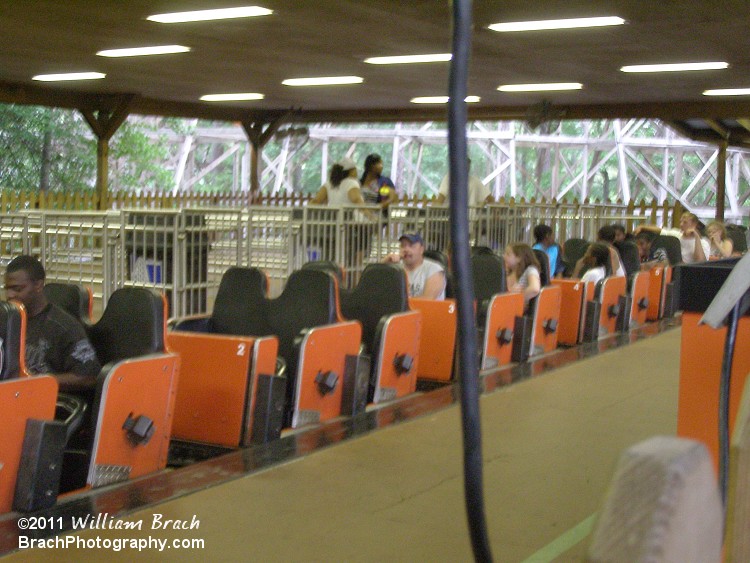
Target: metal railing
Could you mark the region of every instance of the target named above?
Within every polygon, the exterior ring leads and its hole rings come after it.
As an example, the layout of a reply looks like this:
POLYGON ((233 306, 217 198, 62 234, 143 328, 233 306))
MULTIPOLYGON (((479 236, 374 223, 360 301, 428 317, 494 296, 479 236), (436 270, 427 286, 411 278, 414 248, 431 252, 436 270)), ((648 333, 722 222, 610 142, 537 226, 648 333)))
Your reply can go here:
MULTIPOLYGON (((19 254, 34 254, 41 259, 50 281, 78 283, 93 288, 96 310, 102 311, 114 289, 126 286, 152 287, 167 294, 172 316, 210 312, 223 273, 232 265, 259 267, 269 275, 271 296, 279 295, 290 273, 312 260, 331 260, 341 265, 347 273, 347 287, 355 286, 366 264, 381 261, 387 253, 398 251, 400 235, 418 231, 430 249, 448 251, 450 243, 448 207, 414 203, 406 205, 392 205, 386 217, 378 207, 331 208, 323 206, 288 207, 256 206, 241 209, 223 208, 192 208, 179 210, 135 209, 84 212, 31 210, 0 216, 0 266, 19 254)), ((673 219, 669 209, 613 205, 523 202, 508 204, 500 203, 469 209, 471 244, 491 247, 500 254, 508 244, 518 241, 533 242, 533 227, 541 222, 551 226, 560 242, 570 238, 594 239, 600 226, 616 222, 631 228, 646 221, 667 224, 673 219)))

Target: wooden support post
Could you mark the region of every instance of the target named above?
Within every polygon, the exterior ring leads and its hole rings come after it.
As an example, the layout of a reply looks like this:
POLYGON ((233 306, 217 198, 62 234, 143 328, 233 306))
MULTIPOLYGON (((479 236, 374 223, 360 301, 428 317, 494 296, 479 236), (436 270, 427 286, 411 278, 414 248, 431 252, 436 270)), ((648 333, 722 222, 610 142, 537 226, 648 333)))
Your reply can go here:
POLYGON ((108 174, 109 170, 108 166, 109 144, 109 140, 101 137, 97 137, 97 177, 96 184, 97 206, 98 210, 104 210, 108 209, 108 174))
POLYGON ((727 149, 728 144, 726 141, 722 141, 719 145, 719 149, 717 161, 717 175, 716 198, 715 220, 724 222, 726 191, 726 171, 727 149))
POLYGON ((261 140, 263 123, 242 121, 242 125, 250 144, 251 155, 250 156, 250 183, 249 202, 250 206, 257 198, 260 192, 260 175, 262 171, 260 168, 262 159, 261 154, 262 149, 261 140))
POLYGON ((294 111, 290 110, 281 115, 273 116, 266 116, 260 119, 252 118, 249 117, 241 121, 242 126, 246 134, 251 147, 250 188, 249 202, 250 204, 260 196, 261 184, 260 180, 262 172, 262 152, 263 148, 283 123, 287 122, 294 113, 294 111))
POLYGON ((107 209, 109 197, 108 188, 108 163, 109 141, 114 134, 127 118, 129 114, 129 109, 137 96, 130 94, 119 97, 113 108, 94 110, 87 108, 78 108, 97 138, 97 183, 96 188, 98 199, 98 208, 102 210, 107 209))

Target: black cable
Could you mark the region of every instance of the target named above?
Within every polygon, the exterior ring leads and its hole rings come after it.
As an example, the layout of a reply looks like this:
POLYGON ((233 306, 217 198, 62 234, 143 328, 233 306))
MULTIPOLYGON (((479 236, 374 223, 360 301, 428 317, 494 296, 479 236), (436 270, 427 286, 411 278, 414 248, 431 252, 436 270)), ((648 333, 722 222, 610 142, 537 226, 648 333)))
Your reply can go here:
POLYGON ((470 261, 468 218, 468 172, 466 131, 467 113, 465 100, 471 42, 472 0, 453 0, 453 20, 452 59, 449 82, 448 128, 452 265, 455 274, 458 321, 458 348, 464 455, 464 490, 468 522, 473 552, 476 561, 493 561, 489 545, 484 509, 482 465, 481 430, 479 411, 479 392, 476 327, 475 323, 473 283, 470 261))
POLYGON ((736 339, 738 328, 742 298, 734 306, 728 317, 728 325, 725 343, 720 382, 719 413, 719 483, 725 512, 726 514, 728 484, 730 440, 729 421, 730 389, 731 375, 736 339))

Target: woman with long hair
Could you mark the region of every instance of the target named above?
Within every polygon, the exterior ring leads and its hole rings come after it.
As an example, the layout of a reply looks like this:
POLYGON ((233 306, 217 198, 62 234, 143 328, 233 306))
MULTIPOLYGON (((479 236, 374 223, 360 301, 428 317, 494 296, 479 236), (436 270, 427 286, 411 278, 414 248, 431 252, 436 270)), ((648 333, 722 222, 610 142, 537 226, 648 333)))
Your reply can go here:
POLYGON ((538 295, 541 290, 540 266, 531 247, 527 244, 523 243, 515 243, 507 246, 504 254, 504 258, 507 274, 507 284, 509 291, 514 292, 523 293, 525 307, 528 305, 529 301, 538 295))
POLYGON ((595 283, 605 278, 608 274, 607 270, 610 260, 610 251, 608 245, 601 243, 592 243, 588 248, 584 257, 584 261, 589 268, 582 277, 582 282, 591 282, 595 283))
POLYGON ((395 186, 389 177, 382 175, 383 167, 383 161, 379 154, 370 154, 365 158, 364 169, 360 181, 362 188, 362 193, 364 201, 369 204, 378 204, 384 211, 384 216, 389 205, 396 202, 398 198, 395 186))
POLYGON ((716 259, 726 258, 732 255, 733 251, 733 241, 727 235, 725 225, 719 221, 711 221, 706 227, 706 233, 710 243, 709 258, 716 259))
POLYGON ((309 203, 314 204, 326 204, 330 206, 365 205, 357 178, 356 164, 350 158, 344 158, 332 165, 329 175, 329 179, 319 190, 309 203))

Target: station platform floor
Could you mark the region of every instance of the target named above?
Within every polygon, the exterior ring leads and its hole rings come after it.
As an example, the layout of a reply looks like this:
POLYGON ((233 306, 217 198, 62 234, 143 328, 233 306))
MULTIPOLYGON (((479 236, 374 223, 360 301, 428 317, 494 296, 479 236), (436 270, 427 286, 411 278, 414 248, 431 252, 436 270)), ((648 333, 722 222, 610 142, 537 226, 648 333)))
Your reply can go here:
MULTIPOLYGON (((201 472, 225 473, 219 484, 181 489, 176 486, 157 503, 137 498, 123 520, 142 524, 141 530, 91 529, 73 535, 85 540, 152 537, 170 542, 176 539, 204 539, 204 548, 120 551, 79 546, 18 551, 5 557, 7 561, 473 561, 463 501, 462 440, 459 407, 444 389, 424 394, 425 399, 435 392, 437 409, 365 432, 327 447, 312 448, 304 455, 291 456, 283 463, 252 471, 222 469, 222 458, 184 469, 196 476, 201 472), (200 527, 185 530, 154 528, 154 521, 180 520, 200 527)), ((539 376, 533 373, 512 384, 481 395, 486 518, 495 562, 582 562, 597 511, 600 508, 619 456, 627 447, 654 435, 675 435, 679 378, 680 330, 677 322, 633 339, 633 342, 597 352, 557 367, 548 360, 539 376)), ((503 379, 483 379, 486 390, 503 379)), ((315 439, 320 445, 329 446, 320 433, 315 439)), ((138 488, 126 494, 138 496, 138 488)))

